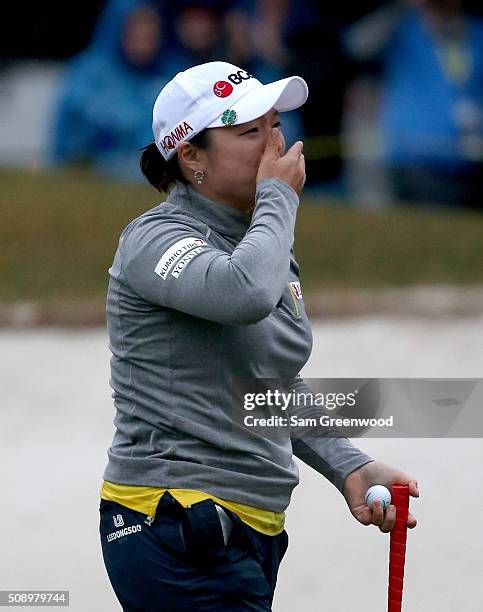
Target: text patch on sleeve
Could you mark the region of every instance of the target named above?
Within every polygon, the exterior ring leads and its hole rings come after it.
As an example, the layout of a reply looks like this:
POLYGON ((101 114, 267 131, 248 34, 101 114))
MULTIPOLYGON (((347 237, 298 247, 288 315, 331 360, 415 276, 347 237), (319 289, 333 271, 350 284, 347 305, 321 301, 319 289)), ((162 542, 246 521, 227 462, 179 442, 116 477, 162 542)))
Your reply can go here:
POLYGON ((203 239, 195 237, 188 237, 179 240, 167 249, 158 262, 155 268, 155 273, 159 275, 164 281, 167 277, 169 272, 174 267, 172 274, 177 278, 188 261, 189 261, 204 250, 201 246, 207 244, 203 239))

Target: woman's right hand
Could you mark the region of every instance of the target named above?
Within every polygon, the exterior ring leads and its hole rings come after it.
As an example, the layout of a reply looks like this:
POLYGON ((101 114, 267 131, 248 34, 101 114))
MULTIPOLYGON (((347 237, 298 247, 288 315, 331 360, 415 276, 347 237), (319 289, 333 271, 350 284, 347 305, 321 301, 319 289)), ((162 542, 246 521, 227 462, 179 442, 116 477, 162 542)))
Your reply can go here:
POLYGON ((282 155, 284 147, 281 133, 278 128, 272 128, 271 133, 267 141, 266 146, 260 164, 257 176, 257 181, 267 178, 277 178, 285 182, 295 190, 300 195, 304 185, 306 177, 305 172, 305 159, 302 152, 303 148, 303 141, 297 141, 288 151, 285 155, 282 155))

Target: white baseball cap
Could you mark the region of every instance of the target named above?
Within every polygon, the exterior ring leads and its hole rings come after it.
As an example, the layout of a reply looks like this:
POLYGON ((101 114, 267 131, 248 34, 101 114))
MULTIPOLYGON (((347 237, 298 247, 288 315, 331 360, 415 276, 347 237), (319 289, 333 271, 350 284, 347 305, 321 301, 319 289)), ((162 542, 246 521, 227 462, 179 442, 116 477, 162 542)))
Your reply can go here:
POLYGON ((172 157, 181 143, 188 140, 204 129, 244 123, 257 119, 273 108, 281 112, 293 110, 304 104, 308 96, 308 88, 306 82, 299 76, 288 77, 265 85, 244 70, 230 63, 216 61, 195 66, 177 74, 160 92, 154 105, 152 126, 155 143, 166 161, 172 157))

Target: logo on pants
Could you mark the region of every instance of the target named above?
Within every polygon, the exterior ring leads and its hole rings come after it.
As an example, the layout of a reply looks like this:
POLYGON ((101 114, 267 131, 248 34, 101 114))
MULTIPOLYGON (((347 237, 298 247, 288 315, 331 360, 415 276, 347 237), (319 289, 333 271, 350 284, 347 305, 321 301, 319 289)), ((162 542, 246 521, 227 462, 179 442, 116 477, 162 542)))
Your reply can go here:
POLYGON ((139 524, 127 527, 111 533, 106 536, 107 541, 110 542, 116 539, 122 538, 127 535, 142 531, 142 526, 139 524))
POLYGON ((122 516, 123 515, 119 514, 115 516, 113 516, 113 519, 115 527, 121 527, 124 525, 124 521, 122 516))

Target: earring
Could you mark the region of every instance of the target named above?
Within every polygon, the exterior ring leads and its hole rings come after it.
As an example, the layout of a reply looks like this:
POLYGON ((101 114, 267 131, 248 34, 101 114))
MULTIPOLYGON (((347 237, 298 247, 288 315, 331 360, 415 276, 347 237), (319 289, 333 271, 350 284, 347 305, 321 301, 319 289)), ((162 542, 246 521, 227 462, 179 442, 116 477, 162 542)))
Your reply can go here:
POLYGON ((194 172, 194 177, 198 184, 201 184, 203 181, 205 177, 205 174, 203 170, 198 170, 194 172))

